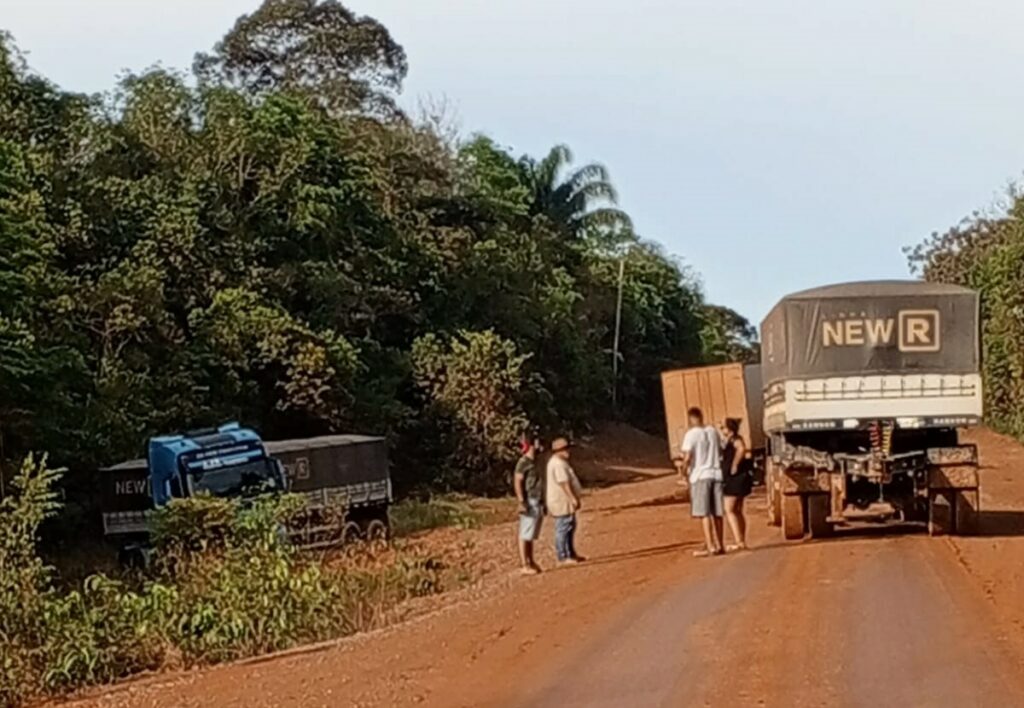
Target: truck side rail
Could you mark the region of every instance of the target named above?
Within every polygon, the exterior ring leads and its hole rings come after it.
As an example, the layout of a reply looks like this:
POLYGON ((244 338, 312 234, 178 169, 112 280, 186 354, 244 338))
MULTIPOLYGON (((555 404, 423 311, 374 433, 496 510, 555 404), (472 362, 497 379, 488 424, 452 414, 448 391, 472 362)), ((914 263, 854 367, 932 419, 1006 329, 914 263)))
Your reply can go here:
POLYGON ((921 376, 917 382, 910 382, 905 376, 898 377, 899 386, 886 386, 886 377, 869 377, 858 381, 855 387, 846 387, 847 379, 835 379, 839 384, 838 388, 830 387, 827 380, 804 381, 794 391, 794 401, 799 402, 812 402, 846 400, 904 398, 930 398, 973 397, 978 395, 980 387, 976 378, 957 377, 956 383, 950 383, 945 376, 921 376))

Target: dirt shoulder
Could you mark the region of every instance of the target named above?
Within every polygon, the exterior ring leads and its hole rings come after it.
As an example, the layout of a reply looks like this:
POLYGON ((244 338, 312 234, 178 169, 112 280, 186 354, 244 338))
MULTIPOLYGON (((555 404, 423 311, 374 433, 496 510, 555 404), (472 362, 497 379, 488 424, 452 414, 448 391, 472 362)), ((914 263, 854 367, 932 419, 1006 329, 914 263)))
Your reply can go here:
POLYGON ((1018 441, 986 429, 979 429, 967 435, 965 441, 978 444, 981 464, 981 499, 982 509, 979 535, 948 539, 948 543, 964 569, 979 583, 1001 620, 994 634, 999 636, 1011 633, 1024 635, 1024 604, 1021 600, 1021 593, 1024 588, 1024 447, 1018 441))
POLYGON ((467 590, 438 598, 403 624, 312 650, 133 683, 80 701, 81 706, 481 706, 729 704, 734 705, 851 705, 852 695, 899 696, 914 705, 962 698, 961 704, 992 705, 1024 699, 1024 691, 1014 677, 1024 655, 1017 629, 1024 626, 1024 607, 1018 600, 1024 569, 1024 476, 1015 474, 1024 450, 1015 442, 982 430, 974 436, 982 451, 985 515, 979 537, 942 540, 915 534, 852 535, 821 543, 785 544, 765 524, 762 500, 751 499, 752 552, 720 559, 694 559, 688 552, 699 544, 699 532, 681 501, 659 439, 634 440, 635 447, 597 445, 579 450, 576 466, 597 485, 585 497, 578 548, 591 560, 576 568, 553 569, 550 522, 542 533, 541 563, 551 570, 535 578, 516 574, 513 522, 471 531, 448 530, 428 536, 430 542, 465 548, 461 563, 490 562, 483 580, 467 590))
MULTIPOLYGON (((697 539, 687 514, 666 457, 664 441, 624 426, 612 426, 580 444, 573 461, 587 488, 578 536, 579 550, 594 561, 577 568, 551 570, 535 578, 522 578, 517 571, 514 518, 475 529, 443 529, 416 535, 411 545, 452 565, 477 581, 465 589, 412 602, 394 614, 405 622, 376 632, 320 646, 197 671, 144 678, 91 694, 70 704, 84 706, 225 706, 453 704, 446 691, 454 664, 480 668, 482 659, 497 672, 510 659, 531 653, 531 647, 548 642, 550 631, 547 618, 553 613, 571 617, 571 625, 579 631, 653 583, 671 580, 672 573, 666 559, 683 557, 697 539)), ((544 568, 554 569, 553 525, 546 519, 537 558, 544 568)), ((476 669, 484 677, 490 669, 476 669)))

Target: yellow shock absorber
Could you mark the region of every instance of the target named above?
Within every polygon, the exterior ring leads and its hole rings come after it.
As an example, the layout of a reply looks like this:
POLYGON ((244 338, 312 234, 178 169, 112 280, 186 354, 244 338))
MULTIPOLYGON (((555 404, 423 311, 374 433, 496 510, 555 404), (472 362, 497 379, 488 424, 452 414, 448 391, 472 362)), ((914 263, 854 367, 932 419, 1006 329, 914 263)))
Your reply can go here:
POLYGON ((890 455, 892 447, 892 442, 894 431, 894 427, 892 423, 886 423, 882 430, 882 453, 886 458, 890 455))
POLYGON ((871 424, 869 431, 871 446, 873 451, 879 451, 882 446, 882 433, 880 424, 876 421, 871 424))

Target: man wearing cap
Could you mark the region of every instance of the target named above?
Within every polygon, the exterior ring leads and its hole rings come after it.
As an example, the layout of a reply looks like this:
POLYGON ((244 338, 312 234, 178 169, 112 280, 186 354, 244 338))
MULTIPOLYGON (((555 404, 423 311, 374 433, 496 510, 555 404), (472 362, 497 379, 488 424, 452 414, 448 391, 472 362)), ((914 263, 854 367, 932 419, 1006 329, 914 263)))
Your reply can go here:
POLYGON ((515 493, 520 505, 519 530, 519 551, 521 563, 521 572, 532 575, 539 573, 540 569, 534 561, 533 550, 534 543, 539 536, 544 512, 544 479, 537 467, 536 454, 541 451, 540 441, 535 437, 531 440, 524 436, 521 445, 521 455, 515 467, 514 478, 515 493))
POLYGON ((583 560, 576 552, 574 542, 577 521, 576 514, 581 506, 581 486, 579 480, 569 462, 571 445, 565 437, 559 437, 552 442, 552 453, 547 465, 546 496, 547 509, 555 521, 555 548, 558 561, 562 564, 574 564, 583 560))

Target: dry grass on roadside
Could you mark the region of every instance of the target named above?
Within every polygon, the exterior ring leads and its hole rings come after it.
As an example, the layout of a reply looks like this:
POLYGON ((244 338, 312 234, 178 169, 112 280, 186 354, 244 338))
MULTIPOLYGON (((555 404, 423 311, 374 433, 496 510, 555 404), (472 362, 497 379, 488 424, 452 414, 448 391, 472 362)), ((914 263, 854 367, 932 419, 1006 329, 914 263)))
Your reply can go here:
POLYGON ((425 500, 409 499, 394 505, 390 511, 393 534, 397 537, 411 536, 431 529, 446 528, 473 529, 514 519, 516 507, 515 499, 509 498, 492 499, 459 495, 441 495, 425 500))

